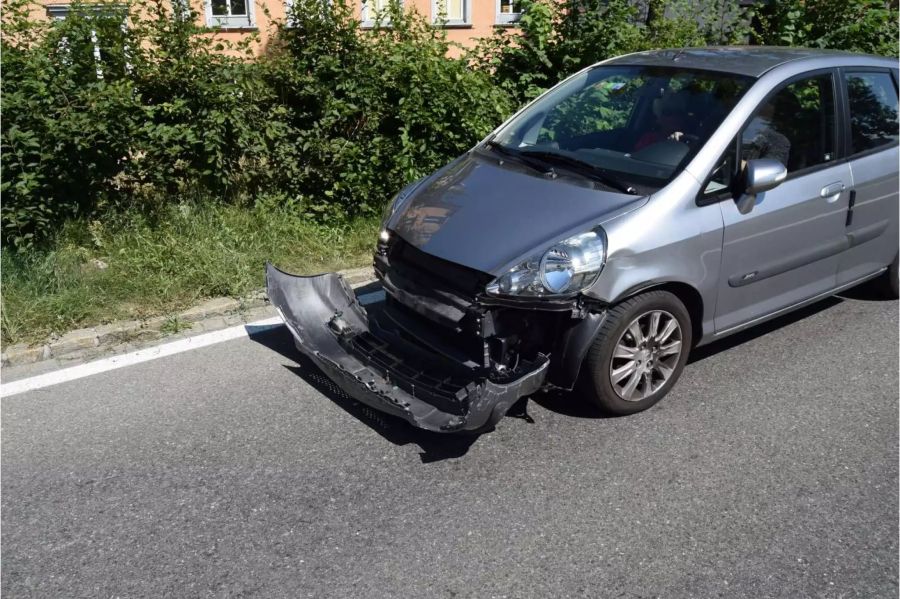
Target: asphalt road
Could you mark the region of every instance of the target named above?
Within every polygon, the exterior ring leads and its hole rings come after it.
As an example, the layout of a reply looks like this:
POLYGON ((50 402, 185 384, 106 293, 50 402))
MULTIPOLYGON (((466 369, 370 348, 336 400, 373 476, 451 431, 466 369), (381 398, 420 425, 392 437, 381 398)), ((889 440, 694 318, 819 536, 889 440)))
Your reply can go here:
POLYGON ((672 394, 653 410, 626 418, 602 418, 569 396, 541 396, 527 403, 530 418, 505 418, 496 431, 474 439, 425 434, 348 401, 307 365, 298 365, 287 331, 282 329, 2 399, 2 589, 4 597, 512 597, 823 597, 897 597, 898 588, 898 303, 856 298, 835 299, 699 352, 672 394))

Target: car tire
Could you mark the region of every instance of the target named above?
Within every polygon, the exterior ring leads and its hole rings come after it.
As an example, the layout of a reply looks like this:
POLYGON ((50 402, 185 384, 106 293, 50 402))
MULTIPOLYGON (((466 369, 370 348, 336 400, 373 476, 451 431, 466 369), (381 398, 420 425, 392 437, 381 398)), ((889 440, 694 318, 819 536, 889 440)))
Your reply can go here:
POLYGON ((898 276, 898 255, 893 260, 886 271, 876 280, 882 294, 886 297, 892 299, 897 299, 900 294, 897 289, 900 288, 900 276, 898 276))
POLYGON ((588 352, 583 365, 579 388, 586 399, 610 414, 625 415, 643 411, 661 400, 677 381, 686 363, 692 342, 692 328, 690 315, 678 297, 668 291, 656 290, 636 295, 610 308, 599 332, 588 352), (677 354, 672 353, 677 343, 677 354))

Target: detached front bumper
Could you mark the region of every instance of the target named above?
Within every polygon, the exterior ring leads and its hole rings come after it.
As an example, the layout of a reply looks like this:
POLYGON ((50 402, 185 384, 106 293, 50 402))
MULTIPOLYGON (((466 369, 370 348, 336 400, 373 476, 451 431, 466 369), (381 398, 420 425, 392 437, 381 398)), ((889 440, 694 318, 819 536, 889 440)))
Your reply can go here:
POLYGON ((520 364, 501 378, 490 378, 470 365, 454 362, 445 353, 391 331, 377 322, 378 306, 370 306, 371 314, 361 306, 352 290, 337 273, 306 277, 287 274, 267 263, 266 271, 268 296, 293 335, 298 349, 318 365, 329 378, 354 399, 381 411, 403 418, 417 427, 436 432, 478 431, 489 428, 499 420, 518 399, 536 392, 544 385, 549 365, 549 358, 541 353, 533 360, 520 364))

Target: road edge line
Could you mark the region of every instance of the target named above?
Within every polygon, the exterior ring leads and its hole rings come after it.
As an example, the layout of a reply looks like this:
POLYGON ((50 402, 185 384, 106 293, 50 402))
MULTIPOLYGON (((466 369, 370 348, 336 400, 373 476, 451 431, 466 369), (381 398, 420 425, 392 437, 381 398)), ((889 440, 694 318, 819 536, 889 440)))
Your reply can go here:
POLYGON ((82 364, 6 383, 0 382, 0 399, 121 368, 236 339, 283 326, 283 321, 279 316, 269 318, 234 326, 134 351, 129 353, 111 356, 82 364))

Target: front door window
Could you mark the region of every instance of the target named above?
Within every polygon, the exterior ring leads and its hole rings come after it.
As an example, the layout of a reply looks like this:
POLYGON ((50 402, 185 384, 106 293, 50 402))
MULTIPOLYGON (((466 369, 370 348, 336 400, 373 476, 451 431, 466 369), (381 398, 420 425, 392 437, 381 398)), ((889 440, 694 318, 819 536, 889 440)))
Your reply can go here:
POLYGON ((741 158, 743 162, 759 158, 768 158, 778 160, 787 167, 789 173, 828 163, 836 158, 836 152, 834 88, 831 74, 826 74, 790 83, 762 104, 741 135, 741 158))

